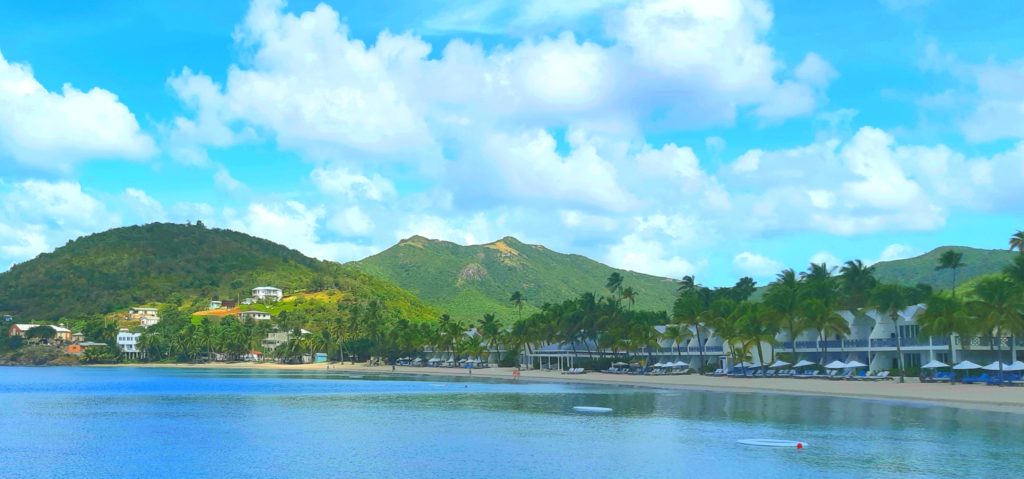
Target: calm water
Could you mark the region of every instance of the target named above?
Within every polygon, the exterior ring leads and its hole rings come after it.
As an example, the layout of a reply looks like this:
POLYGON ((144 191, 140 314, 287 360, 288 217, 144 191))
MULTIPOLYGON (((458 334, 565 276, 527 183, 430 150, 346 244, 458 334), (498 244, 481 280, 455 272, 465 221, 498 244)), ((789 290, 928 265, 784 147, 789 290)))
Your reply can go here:
POLYGON ((441 381, 317 373, 75 368, 0 368, 0 477, 296 477, 444 477, 527 478, 596 477, 777 477, 800 478, 851 477, 1012 477, 1024 469, 1024 416, 876 401, 771 395, 666 391, 632 388, 441 381), (737 438, 796 438, 813 444, 805 451, 748 448, 735 445, 737 438), (588 416, 570 412, 573 405, 598 405, 616 408, 612 416, 588 416))

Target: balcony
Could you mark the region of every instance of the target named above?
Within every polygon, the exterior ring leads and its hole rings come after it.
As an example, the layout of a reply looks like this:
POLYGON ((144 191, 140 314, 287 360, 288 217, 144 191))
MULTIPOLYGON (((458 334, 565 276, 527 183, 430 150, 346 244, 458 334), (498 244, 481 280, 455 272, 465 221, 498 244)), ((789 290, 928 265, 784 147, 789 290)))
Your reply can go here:
POLYGON ((843 348, 867 348, 869 344, 869 339, 844 339, 843 342, 843 348))

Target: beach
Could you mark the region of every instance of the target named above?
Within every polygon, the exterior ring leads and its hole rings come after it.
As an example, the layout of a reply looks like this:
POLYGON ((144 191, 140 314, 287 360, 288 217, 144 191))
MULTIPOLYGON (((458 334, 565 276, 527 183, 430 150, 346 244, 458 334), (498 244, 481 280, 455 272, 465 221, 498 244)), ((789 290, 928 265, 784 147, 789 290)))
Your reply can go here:
MULTIPOLYGON (((915 377, 906 379, 907 383, 899 384, 898 379, 880 382, 814 379, 768 378, 742 378, 701 376, 696 374, 675 376, 609 374, 597 372, 573 375, 563 374, 557 371, 522 370, 520 381, 570 383, 672 389, 844 397, 872 400, 898 401, 1024 414, 1024 388, 958 384, 922 383, 915 377)), ((407 375, 422 375, 446 377, 501 379, 511 381, 514 368, 487 368, 470 370, 459 368, 442 368, 397 366, 393 372, 391 366, 368 366, 362 363, 351 364, 330 363, 289 365, 273 363, 230 362, 194 364, 185 363, 167 364, 148 363, 107 365, 102 367, 185 368, 314 371, 407 375)))

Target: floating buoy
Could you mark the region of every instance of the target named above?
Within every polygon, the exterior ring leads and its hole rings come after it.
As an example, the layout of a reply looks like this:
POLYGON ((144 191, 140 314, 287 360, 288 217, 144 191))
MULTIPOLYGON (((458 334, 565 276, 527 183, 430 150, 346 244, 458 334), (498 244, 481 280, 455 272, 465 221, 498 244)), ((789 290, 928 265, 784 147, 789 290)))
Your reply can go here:
POLYGON ((614 410, 611 408, 604 407, 584 406, 574 406, 573 409, 574 411, 588 413, 609 413, 614 410))
POLYGON ((742 439, 737 441, 738 444, 750 446, 767 447, 772 447, 791 448, 802 449, 808 446, 807 442, 787 440, 765 439, 742 439))

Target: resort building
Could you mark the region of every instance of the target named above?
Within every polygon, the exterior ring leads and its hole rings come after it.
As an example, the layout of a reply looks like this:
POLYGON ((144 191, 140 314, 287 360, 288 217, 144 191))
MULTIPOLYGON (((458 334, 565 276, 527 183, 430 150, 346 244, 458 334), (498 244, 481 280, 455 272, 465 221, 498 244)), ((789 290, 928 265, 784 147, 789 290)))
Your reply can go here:
POLYGON ((29 330, 41 326, 46 326, 52 328, 55 332, 53 339, 57 340, 57 341, 70 342, 72 338, 72 332, 68 329, 62 326, 50 325, 20 324, 13 324, 8 331, 8 336, 10 337, 19 336, 24 338, 29 330))
POLYGON ((130 320, 136 320, 140 321, 142 326, 147 328, 160 322, 160 319, 157 308, 139 307, 129 309, 128 316, 130 320))
MULTIPOLYGON (((290 340, 294 335, 290 332, 285 331, 281 332, 274 332, 268 333, 267 337, 262 340, 261 345, 265 351, 271 351, 274 349, 290 340)), ((311 332, 304 329, 300 329, 300 334, 303 335, 311 334, 311 332)))
POLYGON ((254 300, 261 301, 267 300, 272 301, 279 301, 284 298, 282 290, 275 287, 263 286, 261 287, 257 287, 252 290, 252 296, 254 300))
POLYGON ((271 314, 267 312, 260 311, 250 310, 238 314, 239 319, 243 322, 249 320, 257 321, 270 320, 271 318, 271 314))
POLYGON ((138 343, 141 333, 132 333, 127 329, 120 329, 116 337, 117 344, 126 358, 133 359, 137 359, 143 357, 142 351, 138 348, 138 343))
MULTIPOLYGON (((991 337, 927 336, 922 334, 918 320, 924 312, 924 305, 915 305, 898 312, 895 324, 889 314, 871 310, 861 312, 839 311, 838 314, 846 320, 851 334, 820 337, 817 331, 804 331, 795 338, 789 338, 787 332, 778 333, 773 343, 764 342, 761 349, 765 357, 759 358, 756 346, 745 351, 745 359, 755 364, 772 363, 780 353, 792 357, 794 348, 797 356, 786 360, 805 360, 823 364, 838 360, 843 362, 858 361, 868 365, 868 369, 876 371, 898 369, 897 332, 904 368, 913 370, 934 359, 950 365, 965 360, 981 364, 987 364, 998 359, 1001 350, 1001 360, 1006 363, 1024 359, 1024 338, 1007 337, 991 337), (950 356, 951 343, 953 352, 950 356)), ((731 345, 711 329, 702 327, 699 341, 695 330, 691 329, 691 338, 679 345, 671 340, 661 340, 659 350, 651 351, 643 349, 633 355, 641 359, 650 355, 653 362, 682 360, 695 369, 699 366, 702 350, 706 367, 713 369, 733 367, 736 362, 731 345)), ((570 367, 576 358, 594 358, 623 357, 624 353, 600 349, 590 342, 579 342, 574 344, 537 344, 523 354, 523 364, 531 366, 570 367)), ((665 333, 665 326, 656 326, 659 333, 665 333)))

